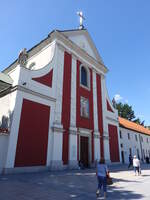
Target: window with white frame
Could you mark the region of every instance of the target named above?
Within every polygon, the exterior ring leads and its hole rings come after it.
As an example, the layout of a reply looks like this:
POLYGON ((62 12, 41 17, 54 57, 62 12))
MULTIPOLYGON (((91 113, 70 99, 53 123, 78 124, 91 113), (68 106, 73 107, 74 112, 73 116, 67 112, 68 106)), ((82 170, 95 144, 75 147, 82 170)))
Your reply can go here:
POLYGON ((89 118, 89 100, 87 98, 83 97, 81 97, 80 100, 80 113, 82 117, 89 118))
POLYGON ((80 68, 80 85, 85 87, 89 89, 90 87, 90 72, 88 68, 83 65, 81 65, 80 68))
POLYGON ((130 141, 130 133, 128 133, 128 138, 130 141))
POLYGON ((120 129, 120 139, 122 139, 122 133, 120 129))
POLYGON ((135 135, 135 140, 138 141, 137 135, 135 135))
POLYGON ((139 149, 137 149, 137 157, 140 158, 139 149))

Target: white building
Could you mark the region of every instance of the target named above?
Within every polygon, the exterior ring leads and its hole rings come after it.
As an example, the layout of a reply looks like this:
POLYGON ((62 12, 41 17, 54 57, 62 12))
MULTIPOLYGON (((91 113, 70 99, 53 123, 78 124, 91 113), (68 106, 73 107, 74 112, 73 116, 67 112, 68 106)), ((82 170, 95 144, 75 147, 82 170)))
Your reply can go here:
POLYGON ((121 153, 121 161, 124 163, 128 163, 129 161, 129 154, 133 155, 131 156, 137 155, 141 160, 145 162, 145 158, 148 157, 150 158, 150 130, 147 129, 142 126, 135 123, 127 120, 123 118, 119 117, 120 130, 119 137, 121 153))
POLYGON ((18 59, 16 60, 0 74, 0 120, 1 126, 0 133, 0 166, 1 172, 7 173, 17 170, 36 170, 48 168, 53 169, 64 168, 68 167, 73 168, 77 167, 79 159, 86 166, 90 166, 98 159, 103 156, 107 162, 119 162, 120 160, 118 136, 119 132, 118 116, 117 112, 113 107, 107 93, 105 78, 108 71, 101 58, 87 30, 83 29, 78 30, 58 31, 54 30, 43 40, 28 51, 25 49, 21 52, 18 59))

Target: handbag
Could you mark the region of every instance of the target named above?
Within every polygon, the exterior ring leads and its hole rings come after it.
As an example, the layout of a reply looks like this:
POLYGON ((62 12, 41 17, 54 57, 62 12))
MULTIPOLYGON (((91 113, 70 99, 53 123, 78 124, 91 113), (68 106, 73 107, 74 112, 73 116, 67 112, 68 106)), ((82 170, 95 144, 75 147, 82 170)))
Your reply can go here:
POLYGON ((107 186, 108 185, 112 185, 113 183, 112 179, 109 174, 109 171, 106 175, 107 186))

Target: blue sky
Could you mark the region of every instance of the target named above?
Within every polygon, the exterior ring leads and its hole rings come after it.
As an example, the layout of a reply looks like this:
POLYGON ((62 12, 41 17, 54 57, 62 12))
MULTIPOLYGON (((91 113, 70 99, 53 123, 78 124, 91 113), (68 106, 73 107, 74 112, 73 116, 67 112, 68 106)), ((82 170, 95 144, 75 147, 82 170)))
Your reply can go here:
POLYGON ((147 125, 150 124, 150 111, 149 107, 150 93, 150 81, 149 79, 150 73, 150 1, 148 0, 99 0, 88 1, 74 0, 44 0, 40 1, 34 0, 28 0, 24 1, 16 0, 11 1, 6 0, 1 2, 0 9, 0 71, 2 70, 14 61, 17 57, 20 50, 24 47, 29 49, 45 37, 54 29, 60 29, 60 30, 77 28, 79 23, 76 13, 77 11, 82 10, 85 16, 86 20, 84 24, 88 30, 106 66, 108 67, 109 71, 107 75, 107 86, 110 98, 112 99, 116 94, 120 97, 122 102, 128 102, 128 104, 132 105, 136 115, 146 122, 147 125))

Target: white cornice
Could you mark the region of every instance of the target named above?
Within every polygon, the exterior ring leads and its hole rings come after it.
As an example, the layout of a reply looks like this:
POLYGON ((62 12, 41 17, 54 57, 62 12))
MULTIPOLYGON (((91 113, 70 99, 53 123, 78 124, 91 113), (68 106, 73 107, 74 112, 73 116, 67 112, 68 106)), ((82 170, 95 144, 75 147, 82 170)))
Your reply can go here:
MULTIPOLYGON (((72 54, 76 57, 80 59, 82 62, 87 64, 91 66, 90 67, 94 69, 98 72, 104 75, 108 72, 108 70, 106 66, 102 63, 99 61, 98 61, 89 55, 86 51, 82 49, 77 45, 69 39, 63 34, 60 33, 62 32, 54 31, 49 35, 49 36, 38 44, 28 51, 29 57, 30 58, 36 54, 48 45, 54 41, 57 40, 57 44, 58 43, 61 45, 72 54)), ((16 68, 17 64, 17 59, 14 63, 4 70, 4 73, 8 73, 9 72, 15 68, 16 68)))

